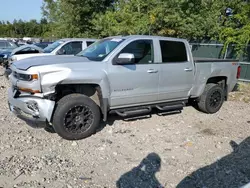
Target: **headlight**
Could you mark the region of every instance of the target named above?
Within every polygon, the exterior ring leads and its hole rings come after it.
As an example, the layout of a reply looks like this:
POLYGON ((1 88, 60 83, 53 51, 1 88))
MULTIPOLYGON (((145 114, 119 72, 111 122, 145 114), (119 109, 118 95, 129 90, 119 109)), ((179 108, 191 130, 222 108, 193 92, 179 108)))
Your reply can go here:
POLYGON ((8 55, 6 54, 2 57, 5 59, 9 58, 8 57, 8 55))
POLYGON ((25 81, 30 81, 39 79, 38 78, 38 74, 23 74, 15 72, 13 72, 13 76, 17 79, 25 81))

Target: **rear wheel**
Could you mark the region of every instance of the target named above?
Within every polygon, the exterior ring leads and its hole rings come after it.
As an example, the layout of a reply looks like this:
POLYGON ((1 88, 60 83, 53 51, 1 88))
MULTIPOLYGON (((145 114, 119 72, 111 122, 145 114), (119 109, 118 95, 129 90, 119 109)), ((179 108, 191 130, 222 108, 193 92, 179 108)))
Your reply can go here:
POLYGON ((70 140, 79 140, 87 137, 92 135, 96 130, 99 125, 100 121, 100 112, 99 108, 93 100, 86 96, 81 94, 71 94, 64 97, 58 101, 56 109, 53 118, 53 126, 58 135, 65 139, 70 140))
POLYGON ((223 88, 219 85, 214 83, 210 83, 208 84, 207 84, 202 95, 201 96, 199 101, 196 106, 200 111, 211 114, 215 113, 219 111, 225 99, 225 94, 223 88))

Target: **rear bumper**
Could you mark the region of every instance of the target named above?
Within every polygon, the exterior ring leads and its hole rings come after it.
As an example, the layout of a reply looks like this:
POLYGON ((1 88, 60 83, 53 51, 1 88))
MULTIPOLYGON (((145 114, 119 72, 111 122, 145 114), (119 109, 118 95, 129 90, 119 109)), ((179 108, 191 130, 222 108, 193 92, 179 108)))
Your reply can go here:
POLYGON ((8 102, 10 111, 15 114, 18 118, 24 121, 30 126, 34 128, 43 128, 46 126, 47 122, 50 122, 55 103, 56 102, 44 99, 31 96, 27 97, 19 97, 15 98, 11 88, 8 91, 8 102))

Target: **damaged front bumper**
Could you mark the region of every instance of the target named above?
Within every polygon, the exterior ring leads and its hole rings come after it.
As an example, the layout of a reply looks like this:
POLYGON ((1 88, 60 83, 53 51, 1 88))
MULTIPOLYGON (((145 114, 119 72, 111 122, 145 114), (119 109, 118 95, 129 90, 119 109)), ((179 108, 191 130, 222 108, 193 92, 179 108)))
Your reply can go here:
POLYGON ((12 88, 9 88, 8 93, 8 102, 10 111, 14 113, 16 116, 24 121, 30 126, 34 128, 42 128, 46 127, 47 123, 50 122, 55 104, 55 102, 50 100, 45 99, 33 96, 16 96, 16 92, 15 90, 14 92, 12 88))

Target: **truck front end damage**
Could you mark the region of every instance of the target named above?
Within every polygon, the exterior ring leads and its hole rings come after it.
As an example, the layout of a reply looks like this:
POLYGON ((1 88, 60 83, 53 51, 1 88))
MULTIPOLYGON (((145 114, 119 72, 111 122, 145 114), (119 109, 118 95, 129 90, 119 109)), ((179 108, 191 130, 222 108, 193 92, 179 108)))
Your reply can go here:
MULTIPOLYGON (((51 98, 46 96, 51 96, 55 91, 55 87, 54 87, 58 80, 52 79, 53 78, 43 80, 42 77, 47 78, 45 73, 38 72, 38 69, 24 70, 20 70, 13 66, 11 66, 12 72, 10 76, 11 86, 8 91, 8 103, 10 111, 16 115, 19 118, 26 122, 30 126, 34 128, 43 128, 47 126, 51 122, 52 116, 53 111, 55 106, 55 101, 51 98), (44 85, 41 84, 44 83, 44 85)), ((54 75, 57 71, 53 71, 54 75)), ((48 71, 47 74, 51 74, 48 71)))
POLYGON ((47 123, 50 122, 54 107, 55 103, 54 101, 48 100, 34 96, 30 95, 31 96, 21 96, 19 91, 15 90, 16 89, 9 88, 8 93, 8 100, 10 111, 14 113, 17 117, 23 120, 29 125, 34 128, 42 128, 46 127, 47 123))

